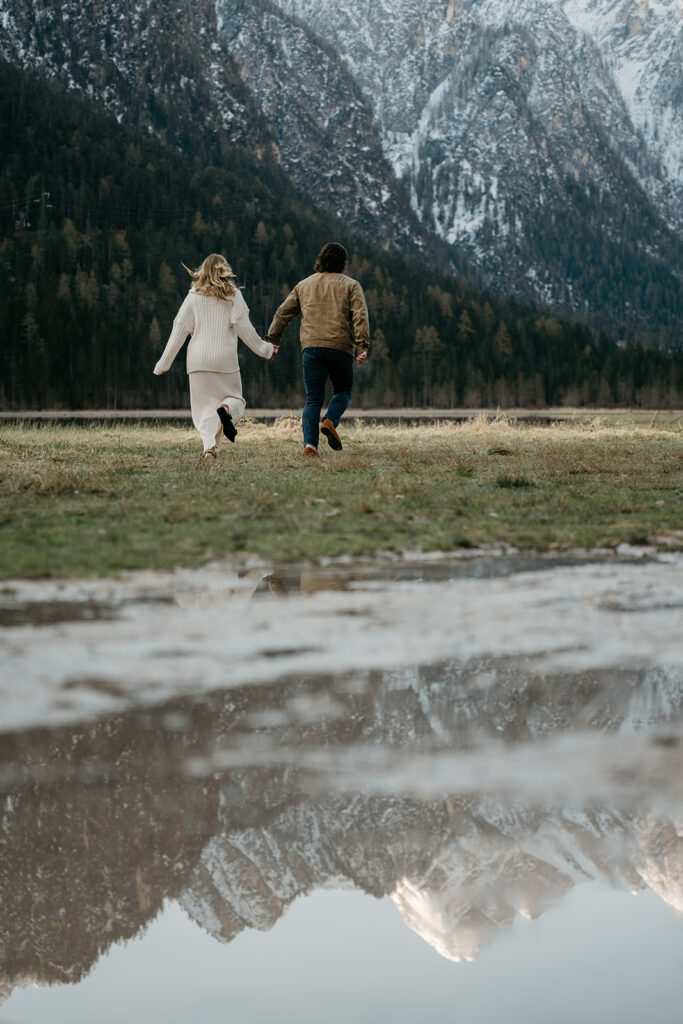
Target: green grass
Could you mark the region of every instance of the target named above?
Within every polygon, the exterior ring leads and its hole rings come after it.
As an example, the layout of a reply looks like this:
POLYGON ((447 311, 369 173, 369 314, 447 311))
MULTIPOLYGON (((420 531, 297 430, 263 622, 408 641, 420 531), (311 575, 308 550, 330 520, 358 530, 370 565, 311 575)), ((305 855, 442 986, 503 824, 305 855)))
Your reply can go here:
POLYGON ((254 556, 277 563, 341 556, 372 556, 384 551, 450 550, 500 542, 537 550, 605 547, 628 541, 683 549, 683 434, 680 417, 648 424, 612 413, 610 419, 537 428, 483 416, 469 423, 407 427, 343 424, 344 451, 336 454, 323 445, 318 462, 301 458, 300 425, 291 419, 271 426, 243 423, 235 446, 226 446, 216 462, 200 462, 197 435, 185 428, 124 426, 114 427, 7 426, 0 433, 0 578, 112 574, 125 569, 163 569, 200 564, 212 559, 254 556))

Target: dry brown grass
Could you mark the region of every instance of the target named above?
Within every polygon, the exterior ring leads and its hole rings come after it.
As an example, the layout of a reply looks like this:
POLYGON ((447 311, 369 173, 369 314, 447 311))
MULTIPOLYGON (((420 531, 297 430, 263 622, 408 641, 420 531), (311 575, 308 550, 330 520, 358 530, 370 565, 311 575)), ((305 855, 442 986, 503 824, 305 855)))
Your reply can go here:
POLYGON ((520 424, 504 416, 479 416, 466 423, 438 422, 418 426, 352 423, 343 427, 344 450, 336 455, 324 447, 317 462, 301 459, 300 421, 287 417, 270 426, 247 420, 240 425, 237 444, 226 447, 214 464, 203 462, 194 430, 175 427, 120 426, 114 427, 8 426, 0 433, 0 493, 4 502, 0 528, 1 575, 104 573, 135 567, 164 567, 250 553, 278 561, 375 553, 381 550, 451 549, 496 543, 543 549, 606 546, 625 541, 648 541, 670 547, 683 547, 683 418, 672 416, 665 421, 613 415, 545 427, 520 424))

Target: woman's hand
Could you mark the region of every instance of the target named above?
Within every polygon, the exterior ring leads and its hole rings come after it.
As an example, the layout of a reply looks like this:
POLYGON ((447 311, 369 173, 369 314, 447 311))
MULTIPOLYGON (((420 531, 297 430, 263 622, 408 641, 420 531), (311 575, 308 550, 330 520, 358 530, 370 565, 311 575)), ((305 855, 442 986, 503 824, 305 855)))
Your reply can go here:
POLYGON ((274 360, 278 353, 279 349, 279 345, 273 344, 273 351, 271 357, 270 356, 270 361, 274 360))

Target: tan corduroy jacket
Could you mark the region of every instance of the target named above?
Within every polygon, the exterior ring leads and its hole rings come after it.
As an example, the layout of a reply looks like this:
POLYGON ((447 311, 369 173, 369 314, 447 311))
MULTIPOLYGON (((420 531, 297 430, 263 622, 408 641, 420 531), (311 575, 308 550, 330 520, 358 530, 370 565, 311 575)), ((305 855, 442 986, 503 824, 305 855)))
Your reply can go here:
POLYGON ((317 272, 297 284, 277 310, 265 339, 277 345, 288 322, 301 312, 300 340, 302 349, 310 347, 335 348, 354 356, 354 349, 367 350, 369 346, 369 324, 367 307, 362 287, 359 282, 341 273, 317 272))

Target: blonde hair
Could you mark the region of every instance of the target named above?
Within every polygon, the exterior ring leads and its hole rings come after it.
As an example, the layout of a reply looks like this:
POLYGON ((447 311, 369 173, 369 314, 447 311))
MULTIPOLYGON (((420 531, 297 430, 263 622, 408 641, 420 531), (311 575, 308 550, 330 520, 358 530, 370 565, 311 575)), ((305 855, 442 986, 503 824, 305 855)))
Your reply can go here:
POLYGON ((217 254, 212 254, 206 257, 198 269, 192 270, 183 263, 183 265, 193 279, 193 290, 200 294, 228 300, 235 294, 236 288, 233 283, 235 276, 230 265, 223 255, 217 254))

